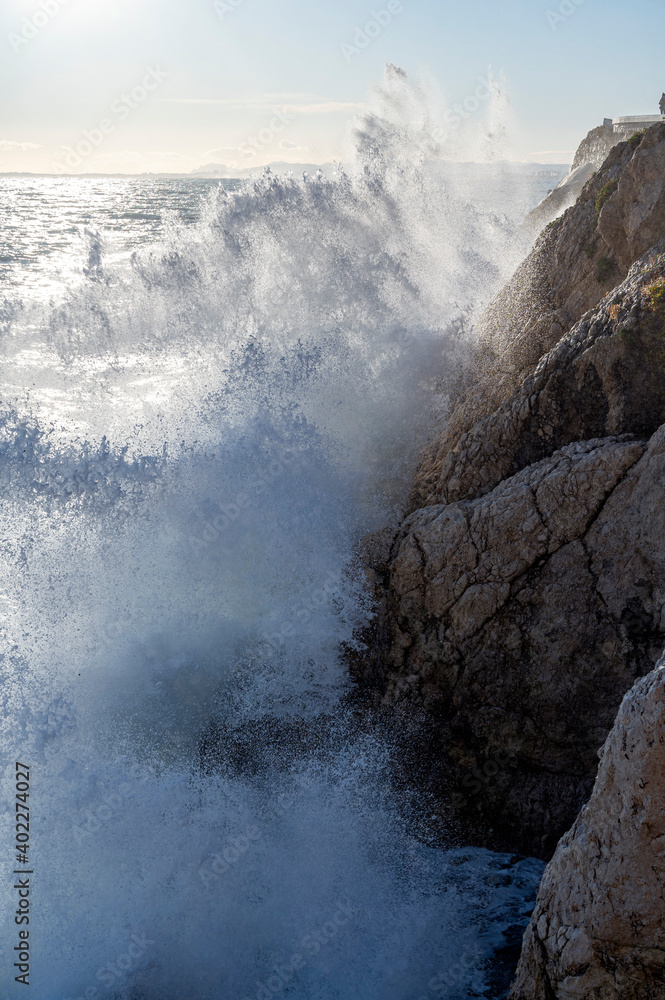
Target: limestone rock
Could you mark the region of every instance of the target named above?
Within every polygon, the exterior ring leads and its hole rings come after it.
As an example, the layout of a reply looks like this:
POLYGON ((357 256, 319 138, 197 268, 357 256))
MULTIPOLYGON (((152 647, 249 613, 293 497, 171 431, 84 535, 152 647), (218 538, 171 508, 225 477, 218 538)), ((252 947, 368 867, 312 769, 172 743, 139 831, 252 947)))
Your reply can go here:
POLYGON ((653 251, 636 264, 620 286, 566 335, 504 404, 461 438, 444 463, 436 491, 441 501, 415 510, 404 522, 389 552, 384 534, 373 580, 381 605, 374 645, 359 672, 387 704, 406 702, 435 722, 442 749, 430 769, 428 784, 443 801, 453 799, 453 815, 470 839, 547 858, 587 797, 595 776, 597 747, 604 741, 625 691, 650 668, 665 643, 665 503, 665 253, 653 251), (469 776, 500 757, 503 763, 481 794, 467 795, 469 776))
POLYGON ((621 175, 616 192, 603 206, 598 222, 598 231, 603 241, 613 249, 619 267, 622 271, 664 236, 665 223, 665 125, 659 125, 647 131, 621 175))
POLYGON ((544 227, 553 221, 566 210, 574 205, 581 194, 586 184, 592 177, 598 168, 589 163, 585 162, 572 169, 542 201, 529 213, 522 226, 522 230, 533 239, 537 236, 544 227))
POLYGON ((613 147, 623 140, 621 135, 614 132, 611 126, 602 125, 589 132, 576 151, 572 166, 573 171, 585 164, 591 164, 596 169, 600 169, 613 147))
POLYGON ((451 776, 461 810, 483 842, 549 857, 561 832, 569 825, 592 788, 597 750, 609 730, 624 691, 653 663, 665 640, 665 504, 665 426, 648 443, 609 438, 570 445, 502 483, 484 498, 421 509, 408 518, 395 541, 388 580, 390 626, 384 655, 384 700, 409 699, 437 721, 448 737, 442 759, 435 763, 442 786, 451 776), (477 796, 464 793, 465 777, 500 756, 503 765, 477 796))
POLYGON ((607 736, 625 692, 652 667, 665 643, 665 149, 665 125, 656 125, 643 136, 616 146, 575 206, 544 233, 530 258, 485 314, 478 364, 449 421, 422 464, 410 512, 392 541, 386 532, 366 545, 369 581, 377 602, 376 619, 351 667, 365 698, 393 716, 406 735, 400 773, 413 772, 426 789, 441 829, 457 828, 463 840, 548 858, 590 794, 597 769, 597 749, 607 736), (601 253, 612 254, 613 268, 598 282, 596 274, 601 253))
POLYGON ((664 318, 653 298, 665 275, 665 245, 658 245, 654 252, 646 254, 632 268, 626 280, 566 334, 513 393, 494 412, 482 417, 449 449, 437 468, 429 467, 429 503, 473 498, 488 491, 504 478, 570 442, 592 437, 630 433, 649 435, 665 420, 665 363, 664 318))
POLYGON ((665 235, 665 205, 662 194, 662 161, 665 156, 665 124, 653 126, 643 137, 616 145, 599 171, 586 184, 576 204, 543 231, 531 254, 487 309, 478 326, 479 341, 471 376, 460 380, 454 394, 451 417, 424 458, 414 489, 412 509, 439 501, 444 462, 466 432, 505 403, 561 338, 607 295, 608 291, 625 278, 631 265, 665 235))
POLYGON ((521 960, 510 996, 511 1000, 662 1000, 665 990, 665 660, 655 670, 639 681, 624 699, 612 731, 605 744, 593 793, 571 830, 563 837, 544 875, 536 907, 525 936, 521 960))
POLYGON ((567 176, 534 208, 525 221, 524 228, 535 236, 549 223, 568 208, 575 204, 585 185, 597 171, 601 169, 611 150, 625 139, 623 135, 614 132, 611 126, 602 125, 590 131, 577 149, 572 166, 567 176))

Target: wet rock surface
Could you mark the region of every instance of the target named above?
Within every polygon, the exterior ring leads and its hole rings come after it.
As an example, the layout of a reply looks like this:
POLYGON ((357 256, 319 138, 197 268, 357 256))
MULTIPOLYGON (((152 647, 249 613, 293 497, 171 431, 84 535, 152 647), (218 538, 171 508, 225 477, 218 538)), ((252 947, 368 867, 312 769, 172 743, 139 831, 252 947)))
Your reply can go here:
POLYGON ((625 698, 603 750, 594 792, 569 833, 564 836, 543 878, 537 904, 525 937, 521 959, 510 1000, 660 1000, 665 994, 665 663, 638 682, 625 698))
POLYGON ((483 317, 478 362, 446 425, 425 456, 415 485, 411 510, 397 532, 381 532, 366 541, 363 559, 378 610, 372 628, 363 636, 367 650, 350 658, 353 672, 368 701, 388 712, 408 736, 404 765, 416 771, 436 806, 437 821, 467 841, 548 858, 591 792, 597 768, 597 750, 607 736, 625 692, 652 667, 665 644, 665 254, 665 202, 659 176, 665 176, 665 126, 657 125, 634 141, 617 145, 574 207, 544 233, 531 256, 483 317), (598 262, 603 246, 612 255, 613 267, 598 280, 598 262))
POLYGON ((477 349, 472 372, 452 385, 453 403, 449 419, 424 457, 414 487, 412 509, 440 501, 441 488, 447 481, 445 461, 467 433, 503 406, 534 372, 539 362, 566 334, 626 278, 629 268, 665 236, 665 203, 658 178, 665 155, 665 125, 657 125, 634 141, 617 144, 596 174, 588 181, 575 205, 543 231, 534 248, 507 285, 492 302, 479 322, 477 349))

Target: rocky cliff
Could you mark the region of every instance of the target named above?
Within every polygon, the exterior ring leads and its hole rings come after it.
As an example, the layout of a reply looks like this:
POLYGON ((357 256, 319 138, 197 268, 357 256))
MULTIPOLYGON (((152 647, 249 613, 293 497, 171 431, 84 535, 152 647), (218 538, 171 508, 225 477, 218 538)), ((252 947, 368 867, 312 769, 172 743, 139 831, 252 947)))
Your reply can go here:
POLYGON ((544 230, 533 251, 480 319, 472 379, 460 388, 450 420, 421 465, 414 496, 414 507, 440 501, 450 474, 445 462, 467 433, 511 396, 540 361, 587 312, 595 307, 626 275, 630 266, 665 235, 665 125, 657 125, 634 141, 620 143, 585 187, 576 205, 544 230))
POLYGON ((427 782, 447 825, 456 821, 463 835, 490 845, 548 856, 591 792, 597 768, 597 750, 607 736, 625 691, 654 664, 665 642, 665 326, 665 233, 665 126, 658 125, 633 141, 616 146, 573 207, 543 233, 533 252, 482 318, 472 374, 458 387, 451 416, 421 463, 409 515, 395 537, 382 536, 367 542, 369 570, 379 607, 367 654, 355 662, 355 675, 371 696, 424 734, 427 782))
POLYGON ((570 172, 532 211, 525 222, 526 230, 536 235, 545 225, 576 202, 586 183, 603 165, 612 148, 622 141, 622 136, 613 132, 612 127, 603 125, 590 131, 578 148, 570 172))
POLYGON ((622 141, 621 135, 614 132, 612 126, 603 124, 591 130, 580 144, 576 152, 571 169, 572 172, 585 165, 590 165, 596 170, 601 168, 613 148, 622 141))
POLYGON ((597 780, 589 803, 584 807, 571 831, 562 839, 543 879, 535 910, 525 937, 522 956, 510 1000, 663 1000, 665 990, 665 660, 658 668, 640 681, 625 698, 609 738, 603 748, 597 780))

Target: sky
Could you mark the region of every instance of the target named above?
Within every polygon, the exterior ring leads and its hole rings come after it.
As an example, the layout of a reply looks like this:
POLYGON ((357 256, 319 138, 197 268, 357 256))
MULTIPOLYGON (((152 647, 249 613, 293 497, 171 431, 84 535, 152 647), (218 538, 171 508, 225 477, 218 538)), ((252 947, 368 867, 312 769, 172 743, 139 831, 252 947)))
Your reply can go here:
POLYGON ((346 159, 350 121, 366 106, 373 82, 382 79, 387 61, 402 67, 411 78, 435 81, 448 107, 467 106, 470 119, 486 114, 483 81, 491 71, 501 82, 512 109, 513 133, 507 159, 552 163, 568 163, 581 139, 605 117, 656 113, 665 82, 662 42, 665 17, 661 0, 400 0, 167 0, 0 0, 0 172, 188 172, 209 163, 227 164, 233 171, 278 160, 319 163, 346 159))

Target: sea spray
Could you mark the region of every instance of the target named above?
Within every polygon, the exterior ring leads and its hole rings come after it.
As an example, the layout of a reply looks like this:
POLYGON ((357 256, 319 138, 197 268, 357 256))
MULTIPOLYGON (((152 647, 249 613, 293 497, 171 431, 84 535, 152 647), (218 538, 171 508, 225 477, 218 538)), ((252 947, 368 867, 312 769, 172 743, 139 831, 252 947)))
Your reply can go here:
MULTIPOLYGON (((451 985, 450 997, 484 989, 485 966, 507 926, 523 918, 538 875, 536 863, 507 860, 482 851, 446 852, 415 843, 390 796, 390 753, 380 734, 348 726, 342 708, 350 683, 339 651, 371 613, 362 582, 348 570, 361 536, 391 521, 402 507, 432 411, 445 412, 445 375, 464 361, 471 308, 486 299, 518 255, 512 223, 500 212, 474 209, 429 165, 442 140, 427 125, 425 93, 392 68, 375 106, 356 125, 357 157, 336 179, 258 177, 234 193, 215 189, 194 226, 170 221, 161 240, 120 259, 106 259, 104 235, 90 229, 87 274, 51 303, 7 308, 2 367, 2 579, 3 643, 0 736, 4 760, 27 759, 32 766, 38 943, 30 964, 34 997, 207 1000, 257 995, 279 974, 283 996, 357 999, 417 997, 462 954, 475 955, 451 985), (202 740, 221 732, 256 733, 255 746, 231 761, 220 737, 213 766, 202 766, 202 740), (270 733, 301 726, 306 736, 285 754, 270 751, 270 733), (334 923, 342 904, 349 920, 334 923)), ((2 981, 1 995, 13 996, 14 984, 2 981)))

